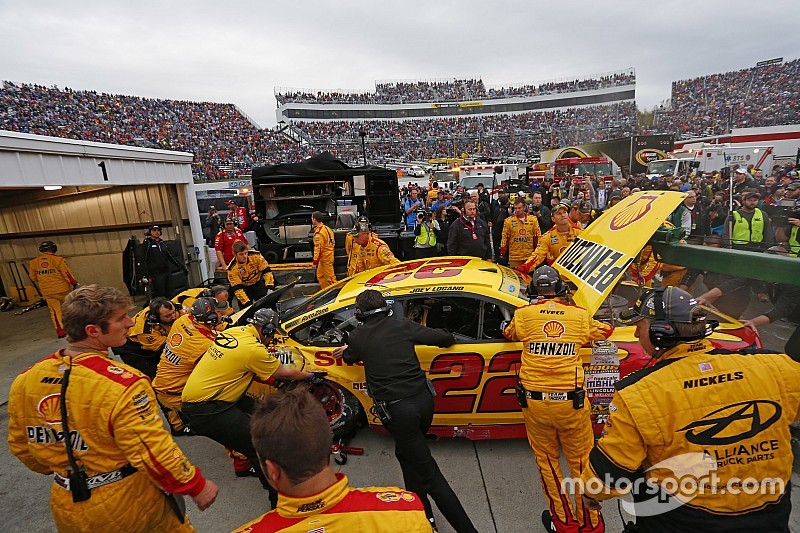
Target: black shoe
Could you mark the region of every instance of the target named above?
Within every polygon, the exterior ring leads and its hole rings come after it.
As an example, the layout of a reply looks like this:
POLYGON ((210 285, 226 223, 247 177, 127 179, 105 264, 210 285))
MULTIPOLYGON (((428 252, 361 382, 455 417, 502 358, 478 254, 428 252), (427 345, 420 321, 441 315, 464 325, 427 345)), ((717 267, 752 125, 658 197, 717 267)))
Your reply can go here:
POLYGON ((551 514, 549 510, 545 510, 542 514, 542 520, 545 530, 549 533, 557 533, 556 528, 552 520, 551 514))
POLYGON ((258 477, 258 475, 254 467, 251 466, 248 470, 239 471, 235 472, 236 477, 242 478, 247 477, 258 477))
POLYGON ((187 426, 180 430, 177 430, 173 428, 171 428, 171 434, 174 436, 192 436, 197 435, 187 426))

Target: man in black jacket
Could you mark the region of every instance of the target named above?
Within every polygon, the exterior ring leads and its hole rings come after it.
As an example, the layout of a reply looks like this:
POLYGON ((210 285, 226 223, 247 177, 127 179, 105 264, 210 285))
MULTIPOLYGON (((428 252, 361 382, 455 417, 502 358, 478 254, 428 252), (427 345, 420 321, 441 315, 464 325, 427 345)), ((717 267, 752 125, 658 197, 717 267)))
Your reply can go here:
POLYGON ((446 331, 426 328, 407 319, 392 319, 389 305, 379 291, 367 289, 356 297, 356 316, 362 323, 349 334, 348 343, 334 352, 334 357, 343 357, 347 364, 363 361, 368 389, 375 403, 375 408, 384 426, 395 440, 395 452, 403 473, 405 488, 418 494, 423 502, 426 514, 433 525, 433 515, 428 495, 433 499, 444 516, 458 533, 476 531, 463 507, 441 472, 426 443, 425 435, 431 424, 434 410, 432 385, 421 368, 414 349, 416 344, 448 347, 455 343, 453 335, 446 331))
POLYGON ((466 200, 463 205, 462 215, 452 223, 448 231, 447 251, 448 255, 474 256, 483 259, 490 259, 491 251, 488 229, 481 218, 477 216, 477 207, 474 201, 466 200))
POLYGON ((169 280, 171 273, 186 269, 170 252, 165 241, 161 237, 161 228, 155 224, 149 228, 148 233, 143 243, 144 249, 142 264, 142 274, 151 284, 151 298, 160 296, 168 298, 172 296, 167 294, 169 280))

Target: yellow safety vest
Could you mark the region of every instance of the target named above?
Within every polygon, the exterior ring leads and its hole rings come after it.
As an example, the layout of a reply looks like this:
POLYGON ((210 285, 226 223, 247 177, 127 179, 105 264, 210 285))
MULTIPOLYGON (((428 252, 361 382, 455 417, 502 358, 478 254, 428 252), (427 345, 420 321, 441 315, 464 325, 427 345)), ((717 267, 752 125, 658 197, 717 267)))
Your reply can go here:
POLYGON ((793 226, 790 234, 789 241, 789 245, 790 255, 792 255, 800 257, 800 239, 799 234, 800 232, 798 226, 793 226))
POLYGON ((422 248, 426 248, 435 247, 437 244, 437 240, 432 226, 433 222, 432 222, 430 227, 426 227, 426 224, 422 223, 420 225, 420 235, 416 236, 416 247, 422 248))
POLYGON ((753 242, 762 242, 764 237, 764 217, 763 213, 760 209, 756 208, 753 215, 751 224, 737 211, 734 211, 734 225, 731 237, 733 244, 744 245, 753 242))

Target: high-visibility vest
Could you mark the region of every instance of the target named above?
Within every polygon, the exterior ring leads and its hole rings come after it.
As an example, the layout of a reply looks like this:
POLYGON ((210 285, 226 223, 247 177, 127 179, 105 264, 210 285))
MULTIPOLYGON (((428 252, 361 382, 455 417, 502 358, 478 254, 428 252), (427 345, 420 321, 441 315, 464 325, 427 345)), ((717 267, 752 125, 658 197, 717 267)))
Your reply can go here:
POLYGON ((750 223, 737 211, 733 212, 734 220, 734 225, 731 239, 733 244, 744 245, 753 242, 762 242, 764 237, 764 214, 760 209, 756 208, 750 223))
POLYGON ((432 224, 429 226, 425 223, 420 223, 420 234, 416 238, 416 242, 415 246, 419 248, 426 248, 435 247, 437 243, 436 236, 433 229, 432 224))
POLYGON ((793 226, 790 234, 789 241, 789 245, 790 255, 792 255, 800 257, 800 228, 797 226, 793 226))

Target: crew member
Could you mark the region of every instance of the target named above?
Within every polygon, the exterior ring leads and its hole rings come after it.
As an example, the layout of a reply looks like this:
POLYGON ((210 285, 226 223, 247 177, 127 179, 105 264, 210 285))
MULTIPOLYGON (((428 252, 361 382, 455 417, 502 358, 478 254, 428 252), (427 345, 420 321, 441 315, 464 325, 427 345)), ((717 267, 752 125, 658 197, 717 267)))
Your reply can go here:
MULTIPOLYGON (((744 325, 755 329, 760 326, 768 324, 784 318, 795 324, 800 324, 800 286, 794 285, 782 285, 777 286, 778 298, 774 305, 773 309, 744 322, 744 325)), ((784 352, 796 361, 800 362, 800 328, 795 328, 794 332, 788 339, 784 348, 784 352)))
POLYGON ((576 531, 604 532, 604 522, 599 512, 585 508, 580 494, 576 494, 574 508, 562 484, 564 479, 559 462, 559 443, 566 458, 572 476, 577 478, 586 462, 594 442, 589 405, 585 398, 583 365, 578 350, 586 343, 607 338, 613 332, 611 327, 593 319, 588 311, 569 302, 566 287, 555 269, 546 265, 538 268, 533 274, 528 294, 540 298, 533 304, 517 309, 511 322, 503 333, 511 341, 522 341, 522 356, 517 393, 522 409, 529 442, 533 450, 549 509, 543 512, 542 520, 547 530, 560 533, 576 531))
POLYGON ((490 241, 489 229, 482 219, 477 216, 477 203, 472 200, 465 200, 463 204, 463 212, 450 226, 448 231, 447 252, 450 255, 472 256, 481 259, 490 259, 492 252, 490 241))
POLYGON ((286 392, 266 397, 256 407, 250 422, 253 443, 268 481, 278 492, 278 504, 277 508, 242 526, 237 533, 255 533, 325 531, 359 531, 379 533, 431 533, 432 529, 424 513, 424 509, 418 496, 396 487, 372 487, 361 489, 350 487, 344 474, 334 472, 329 463, 332 434, 327 417, 318 400, 303 387, 297 387, 286 392))
POLYGON ((224 317, 233 314, 233 309, 229 303, 229 289, 222 285, 216 285, 209 288, 204 287, 188 289, 173 297, 170 301, 178 307, 183 314, 188 314, 196 298, 202 297, 213 298, 216 302, 216 307, 224 317))
POLYGON ((54 242, 49 240, 41 243, 39 247, 40 255, 30 261, 29 276, 32 282, 47 303, 58 338, 65 338, 65 333, 63 327, 61 306, 68 293, 77 287, 77 282, 69 268, 65 258, 56 254, 57 246, 54 242))
POLYGON ((227 218, 234 221, 235 225, 243 232, 248 230, 249 222, 248 212, 246 207, 239 206, 232 200, 226 200, 226 206, 228 207, 229 211, 227 218))
POLYGON ((209 227, 209 237, 207 240, 208 246, 213 246, 214 238, 223 227, 223 222, 214 205, 209 207, 208 214, 206 221, 209 227))
MULTIPOLYGON (((361 217, 358 222, 357 233, 353 238, 352 247, 350 254, 350 261, 353 265, 352 270, 352 275, 372 269, 381 266, 395 264, 399 263, 387 244, 372 232, 371 226, 365 216, 361 217)), ((347 271, 351 270, 349 262, 347 271)))
POLYGON ((151 300, 148 306, 133 317, 133 325, 128 332, 128 339, 124 345, 113 349, 114 354, 121 356, 122 361, 140 371, 152 380, 155 376, 161 352, 166 342, 169 330, 180 314, 175 305, 164 297, 156 297, 151 300))
POLYGON ((334 261, 335 239, 333 231, 323 222, 323 213, 315 210, 312 214, 312 223, 314 230, 313 242, 314 246, 313 259, 312 263, 316 268, 316 276, 321 288, 321 290, 337 282, 334 270, 334 261))
POLYGON ((240 308, 244 308, 267 294, 268 290, 274 288, 275 282, 269 264, 259 252, 254 250, 248 250, 247 244, 243 242, 237 242, 233 244, 234 258, 228 266, 228 278, 232 291, 240 304, 240 308))
MULTIPOLYGON (((278 325, 277 315, 272 309, 258 309, 247 326, 230 328, 219 334, 199 361, 186 382, 181 396, 182 412, 188 419, 189 425, 195 433, 205 436, 247 457, 253 466, 260 464, 250 437, 249 420, 255 401, 245 393, 253 380, 264 381, 272 379, 303 380, 318 382, 325 373, 308 373, 284 366, 269 352, 267 347, 278 325)), ((266 478, 260 468, 255 469, 264 488, 269 491, 272 508, 276 506, 277 494, 268 484, 266 478)))
POLYGON ((405 488, 418 494, 422 500, 427 518, 433 523, 433 515, 429 497, 433 498, 441 512, 458 533, 476 531, 463 507, 441 472, 426 443, 425 436, 432 421, 434 406, 432 385, 421 368, 414 349, 414 345, 431 345, 445 348, 455 343, 455 339, 450 332, 426 328, 407 319, 390 319, 389 305, 379 291, 368 289, 356 296, 356 315, 363 323, 350 333, 348 343, 334 351, 333 357, 342 357, 348 365, 363 361, 368 389, 382 423, 395 440, 395 454, 402 469, 405 488))
POLYGON ((536 247, 540 234, 540 227, 536 217, 526 213, 526 203, 524 197, 517 197, 514 203, 514 215, 505 219, 503 223, 502 236, 500 247, 501 256, 508 254, 508 264, 509 268, 515 268, 524 263, 536 247))
POLYGON ((705 337, 712 332, 715 323, 708 321, 691 295, 676 287, 647 290, 632 309, 621 314, 622 323, 636 323, 636 335, 644 351, 653 356, 653 365, 636 372, 618 382, 604 433, 592 451, 582 477, 586 495, 601 500, 617 496, 632 484, 639 532, 658 531, 789 531, 792 462, 790 424, 797 418, 800 407, 800 365, 784 354, 737 352, 715 349, 705 337))
POLYGON ((234 258, 233 244, 236 242, 248 243, 242 231, 235 227, 233 220, 228 218, 224 222, 224 229, 217 234, 214 240, 214 247, 218 262, 217 269, 225 269, 234 258))
POLYGON ((8 437, 10 451, 33 471, 55 477, 50 494, 50 506, 58 531, 183 532, 195 531, 175 499, 188 493, 202 511, 214 502, 219 488, 191 464, 163 427, 148 379, 136 369, 109 359, 107 350, 124 344, 132 322, 128 314, 130 299, 115 288, 88 285, 75 290, 66 297, 63 307, 64 327, 69 345, 37 363, 17 377, 11 387, 8 404, 9 418, 8 437))
POLYGON ((515 269, 520 272, 527 274, 532 269, 546 261, 548 265, 552 265, 571 243, 575 241, 581 230, 570 222, 569 213, 570 207, 569 203, 561 202, 554 207, 551 216, 554 226, 540 237, 536 248, 526 261, 515 269))
POLYGON ((166 242, 162 238, 161 228, 156 224, 149 228, 143 243, 144 251, 141 267, 143 276, 151 286, 151 297, 168 297, 169 285, 169 280, 172 273, 187 269, 169 250, 166 242))
POLYGON ((193 303, 189 313, 178 318, 170 329, 167 341, 158 363, 156 375, 152 383, 159 402, 168 409, 167 418, 174 434, 185 432, 189 432, 180 415, 181 409, 181 395, 184 386, 196 364, 214 340, 217 334, 216 328, 221 322, 220 304, 215 299, 200 297, 193 303))

